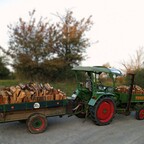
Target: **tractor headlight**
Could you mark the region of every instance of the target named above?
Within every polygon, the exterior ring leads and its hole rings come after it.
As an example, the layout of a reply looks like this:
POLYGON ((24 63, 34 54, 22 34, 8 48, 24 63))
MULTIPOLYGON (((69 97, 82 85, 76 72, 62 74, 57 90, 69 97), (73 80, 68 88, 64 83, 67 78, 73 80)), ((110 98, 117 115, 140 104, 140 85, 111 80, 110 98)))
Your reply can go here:
POLYGON ((77 96, 74 92, 74 94, 71 95, 73 96, 71 96, 73 100, 75 100, 77 96))

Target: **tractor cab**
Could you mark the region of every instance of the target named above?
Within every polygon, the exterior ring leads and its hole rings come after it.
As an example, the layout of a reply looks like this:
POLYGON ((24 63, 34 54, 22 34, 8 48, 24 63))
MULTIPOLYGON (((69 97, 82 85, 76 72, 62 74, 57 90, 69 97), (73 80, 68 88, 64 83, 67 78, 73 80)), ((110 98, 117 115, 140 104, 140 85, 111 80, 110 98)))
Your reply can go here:
POLYGON ((115 87, 116 77, 122 75, 121 71, 118 70, 114 68, 107 68, 103 66, 95 66, 91 67, 77 66, 79 67, 75 67, 71 70, 74 70, 76 74, 77 85, 77 89, 75 93, 72 97, 75 98, 78 96, 78 93, 82 93, 81 97, 86 98, 84 97, 89 97, 86 99, 89 99, 97 93, 109 93, 114 91, 115 87))

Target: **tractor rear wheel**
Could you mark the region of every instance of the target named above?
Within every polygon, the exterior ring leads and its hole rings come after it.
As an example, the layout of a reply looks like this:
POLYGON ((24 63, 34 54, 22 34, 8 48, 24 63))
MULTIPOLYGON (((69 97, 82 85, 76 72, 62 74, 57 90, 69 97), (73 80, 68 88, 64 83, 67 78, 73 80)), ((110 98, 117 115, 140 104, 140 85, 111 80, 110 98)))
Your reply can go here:
POLYGON ((45 131, 47 127, 47 121, 46 116, 45 116, 41 114, 37 114, 39 113, 35 114, 34 114, 29 117, 27 121, 27 126, 29 131, 34 134, 41 133, 45 131))
POLYGON ((140 109, 136 111, 136 119, 139 120, 144 120, 144 108, 140 108, 140 109))
POLYGON ((114 100, 110 97, 103 97, 101 98, 97 101, 97 102, 94 107, 90 107, 90 112, 92 120, 98 125, 106 125, 112 122, 113 119, 115 114, 116 108, 114 100))

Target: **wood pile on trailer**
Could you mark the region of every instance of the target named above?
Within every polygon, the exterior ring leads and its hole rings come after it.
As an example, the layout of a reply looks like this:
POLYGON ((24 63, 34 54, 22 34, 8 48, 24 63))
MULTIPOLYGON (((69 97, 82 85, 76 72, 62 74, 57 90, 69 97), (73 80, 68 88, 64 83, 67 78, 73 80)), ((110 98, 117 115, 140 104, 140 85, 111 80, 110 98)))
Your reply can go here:
MULTIPOLYGON (((133 87, 132 94, 144 94, 144 89, 137 85, 134 85, 133 87)), ((121 93, 128 93, 129 92, 129 88, 131 87, 123 85, 122 86, 118 86, 116 89, 116 91, 120 92, 121 93)))
POLYGON ((41 84, 33 83, 29 83, 27 84, 20 84, 16 86, 6 87, 1 89, 0 92, 0 104, 11 104, 15 103, 30 102, 50 101, 51 100, 61 100, 66 99, 66 94, 62 91, 58 89, 54 89, 49 83, 41 84))

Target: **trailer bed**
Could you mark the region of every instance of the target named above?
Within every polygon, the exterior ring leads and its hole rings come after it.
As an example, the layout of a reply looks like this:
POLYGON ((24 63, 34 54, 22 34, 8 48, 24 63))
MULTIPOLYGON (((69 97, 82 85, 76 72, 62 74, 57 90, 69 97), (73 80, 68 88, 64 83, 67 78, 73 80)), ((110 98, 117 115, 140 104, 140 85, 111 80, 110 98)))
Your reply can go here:
POLYGON ((66 112, 67 100, 53 100, 51 101, 32 102, 26 103, 8 104, 0 105, 0 122, 6 122, 10 121, 21 120, 28 119, 30 115, 34 114, 35 113, 40 113, 46 116, 46 117, 57 116, 63 115, 67 113, 66 112))

